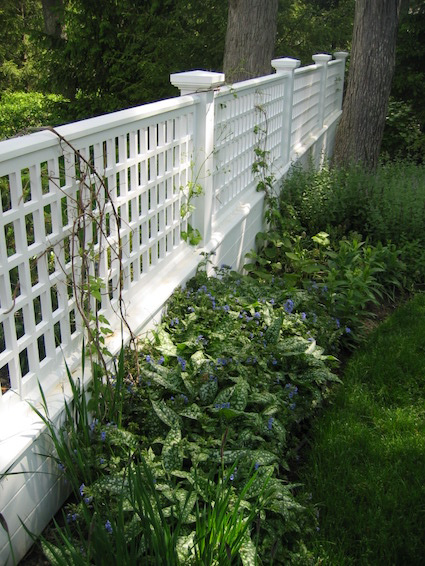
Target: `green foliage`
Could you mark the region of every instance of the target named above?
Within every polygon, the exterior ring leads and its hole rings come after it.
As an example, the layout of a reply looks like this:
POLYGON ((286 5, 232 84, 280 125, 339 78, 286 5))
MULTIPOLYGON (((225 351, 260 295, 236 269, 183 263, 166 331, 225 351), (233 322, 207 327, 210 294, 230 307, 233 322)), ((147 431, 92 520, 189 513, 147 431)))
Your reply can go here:
POLYGON ((226 21, 226 1, 211 0, 190 2, 164 0, 156 2, 138 2, 134 0, 95 2, 91 0, 77 0, 66 4, 65 17, 66 38, 56 47, 45 41, 44 64, 46 71, 42 74, 45 88, 59 92, 72 100, 72 110, 74 117, 86 117, 176 95, 175 89, 169 82, 169 74, 191 68, 220 68, 222 59, 226 21))
MULTIPOLYGON (((377 245, 381 242, 386 245, 394 244, 402 253, 407 242, 424 242, 425 227, 423 210, 425 210, 425 167, 408 162, 390 162, 382 164, 375 174, 370 174, 358 168, 339 170, 325 168, 319 172, 295 170, 285 182, 282 189, 282 214, 290 207, 292 214, 307 233, 313 234, 322 231, 328 232, 334 240, 339 240, 351 231, 367 237, 370 244, 377 245)), ((419 282, 421 276, 417 272, 419 261, 414 269, 407 268, 406 277, 414 282, 419 282)))
POLYGON ((323 0, 319 2, 315 0, 280 0, 276 44, 276 54, 299 58, 304 66, 312 63, 311 55, 315 53, 332 52, 340 50, 350 51, 354 14, 355 0, 323 0))
MULTIPOLYGON (((73 386, 73 409, 67 409, 67 426, 57 431, 47 416, 44 420, 54 441, 58 466, 71 481, 75 501, 66 508, 67 525, 58 531, 56 543, 43 542, 47 556, 58 563, 79 564, 76 549, 83 548, 83 557, 103 556, 103 549, 96 547, 109 541, 110 553, 119 555, 127 565, 138 556, 159 564, 256 564, 259 557, 275 552, 275 564, 287 563, 304 551, 297 534, 299 527, 314 528, 314 514, 304 503, 296 499, 294 489, 286 477, 289 463, 296 453, 301 425, 315 413, 328 393, 330 384, 338 380, 328 366, 336 361, 322 352, 311 335, 317 316, 300 310, 306 299, 301 293, 290 298, 278 282, 266 286, 223 267, 210 279, 202 270, 169 300, 167 315, 150 340, 139 344, 139 364, 129 352, 117 360, 116 381, 102 380, 95 374, 88 403, 83 389, 73 386)), ((322 312, 315 323, 327 328, 332 320, 322 312)))
POLYGON ((63 122, 67 102, 62 96, 51 94, 47 95, 37 92, 5 92, 1 95, 0 102, 0 139, 12 137, 16 135, 30 133, 33 128, 38 128, 57 125, 63 122))
POLYGON ((410 104, 392 99, 389 104, 381 150, 381 155, 386 155, 391 159, 412 159, 413 162, 422 163, 425 158, 425 134, 421 129, 421 125, 419 119, 413 110, 410 104))
POLYGON ((37 60, 41 54, 33 39, 33 31, 41 28, 42 24, 41 3, 37 0, 22 0, 18 3, 14 0, 2 0, 0 8, 0 29, 2 30, 0 42, 0 92, 13 89, 17 91, 36 88, 38 83, 38 75, 37 60))
MULTIPOLYGON (((184 194, 185 200, 181 206, 180 215, 183 220, 188 219, 193 212, 195 211, 196 207, 193 201, 195 199, 203 194, 203 188, 196 180, 188 182, 185 187, 180 187, 180 189, 184 194)), ((181 232, 182 239, 191 245, 195 246, 201 242, 202 236, 199 230, 195 228, 188 222, 187 225, 187 230, 181 232)))
POLYGON ((425 8, 422 0, 412 0, 403 4, 405 8, 401 15, 396 48, 396 63, 392 86, 392 95, 396 101, 406 103, 413 108, 421 126, 422 133, 425 132, 425 75, 423 63, 425 55, 425 8))

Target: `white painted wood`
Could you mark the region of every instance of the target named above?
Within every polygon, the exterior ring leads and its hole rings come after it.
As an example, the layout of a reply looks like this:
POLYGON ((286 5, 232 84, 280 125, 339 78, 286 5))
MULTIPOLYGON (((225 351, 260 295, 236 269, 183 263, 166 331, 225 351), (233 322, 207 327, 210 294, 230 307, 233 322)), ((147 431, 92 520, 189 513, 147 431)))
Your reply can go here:
MULTIPOLYGON (((341 110, 346 53, 337 53, 334 62, 320 55, 315 64, 299 69, 297 60, 283 59, 272 61, 278 73, 222 87, 223 75, 198 71, 175 74, 171 80, 186 92, 199 92, 59 127, 57 132, 87 159, 93 161, 106 186, 99 185, 93 172, 85 171, 87 181, 98 190, 99 202, 92 215, 106 215, 103 236, 95 242, 90 225, 86 229, 86 239, 98 256, 90 269, 104 279, 106 286, 101 308, 114 330, 107 347, 114 353, 129 336, 122 336, 117 315, 119 274, 114 254, 120 236, 124 274, 123 296, 131 329, 137 333, 144 332, 159 320, 163 306, 175 288, 194 274, 204 251, 215 251, 215 262, 242 269, 245 254, 255 246, 255 236, 263 227, 264 195, 256 191, 257 180, 251 170, 258 144, 266 151, 277 186, 294 161, 312 160, 318 167, 332 150, 334 133, 341 110), (196 181, 204 187, 204 195, 195 201, 196 212, 189 218, 181 218, 181 207, 187 197, 188 183, 196 181), (181 236, 189 222, 201 232, 203 240, 198 250, 186 245, 181 236), (119 213, 119 226, 112 213, 114 206, 119 213)), ((76 163, 72 148, 50 130, 0 142, 0 372, 7 386, 0 398, 0 472, 21 471, 26 474, 0 477, 0 510, 8 523, 17 559, 22 557, 31 543, 19 520, 19 516, 30 530, 39 533, 68 494, 51 462, 36 455, 46 449, 45 429, 27 403, 39 402, 38 382, 44 389, 52 416, 62 418, 65 396, 69 394, 63 358, 76 376, 80 377, 82 326, 73 292, 66 280, 71 272, 72 227, 76 218, 75 199, 90 203, 90 192, 77 178, 84 165, 76 163)), ((7 535, 0 525, 0 564, 10 564, 7 535)))

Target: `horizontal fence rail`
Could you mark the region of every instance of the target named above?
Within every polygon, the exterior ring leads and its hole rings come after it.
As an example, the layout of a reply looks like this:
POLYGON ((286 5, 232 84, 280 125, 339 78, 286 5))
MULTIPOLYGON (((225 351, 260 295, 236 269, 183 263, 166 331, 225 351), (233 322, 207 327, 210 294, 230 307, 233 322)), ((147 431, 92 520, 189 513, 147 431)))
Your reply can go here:
MULTIPOLYGON (((35 472, 25 480, 18 476, 0 478, 1 513, 7 521, 16 557, 22 557, 31 542, 18 517, 27 521, 27 526, 40 532, 51 513, 60 506, 58 479, 41 473, 46 464, 39 455, 46 451, 40 439, 40 426, 25 428, 29 411, 27 402, 40 400, 39 383, 45 392, 56 391, 66 383, 65 359, 71 370, 79 367, 85 326, 80 294, 84 291, 78 277, 87 269, 86 276, 100 282, 99 293, 89 297, 86 306, 95 318, 107 321, 116 343, 120 345, 122 313, 129 317, 133 333, 144 329, 178 285, 183 284, 203 258, 202 252, 216 252, 216 261, 242 268, 244 254, 254 246, 256 233, 263 228, 263 195, 255 191, 258 181, 252 169, 258 151, 266 155, 274 178, 279 183, 292 164, 314 148, 320 159, 332 150, 328 129, 334 130, 341 111, 346 52, 332 56, 323 54, 313 56, 314 64, 300 69, 296 59, 284 58, 271 61, 276 73, 224 87, 223 74, 198 71, 170 75, 171 82, 180 89, 181 96, 0 142, 0 471, 24 469, 29 461, 35 472), (187 237, 192 231, 202 239, 198 247, 191 246, 187 237), (29 500, 24 489, 29 488, 38 495, 29 500), (200 188, 195 200, 190 192, 196 187, 200 188), (48 501, 50 506, 40 513, 39 507, 48 501)), ((10 564, 9 542, 0 526, 0 564, 10 564)), ((57 409, 63 410, 63 393, 57 409)))

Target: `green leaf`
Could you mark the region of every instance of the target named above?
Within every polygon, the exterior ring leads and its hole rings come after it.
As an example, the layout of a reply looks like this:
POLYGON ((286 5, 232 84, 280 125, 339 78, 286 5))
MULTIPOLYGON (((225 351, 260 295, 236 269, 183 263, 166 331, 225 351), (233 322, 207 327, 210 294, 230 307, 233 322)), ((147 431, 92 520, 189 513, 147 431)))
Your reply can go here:
POLYGON ((181 419, 177 413, 176 413, 162 400, 159 401, 151 400, 152 405, 154 410, 157 415, 161 420, 163 422, 168 426, 172 428, 177 425, 181 428, 181 419))
POLYGON ((209 361, 205 356, 202 350, 198 350, 190 358, 194 368, 198 369, 204 364, 209 362, 209 361))
POLYGON ((238 382, 234 387, 233 393, 230 400, 232 408, 238 411, 244 411, 248 400, 249 386, 245 379, 239 378, 238 382))
POLYGON ((257 556, 257 550, 254 544, 248 534, 246 534, 243 539, 243 541, 240 547, 239 553, 242 561, 243 566, 256 566, 257 562, 256 558, 257 556))
POLYGON ((167 356, 172 356, 177 357, 177 349, 170 336, 168 332, 163 328, 161 327, 154 333, 158 343, 158 349, 162 355, 167 356))
POLYGON ((202 415, 202 411, 200 407, 195 403, 192 403, 190 406, 185 408, 181 411, 180 412, 180 416, 183 416, 194 420, 198 420, 202 415))
POLYGON ((181 453, 180 447, 181 437, 181 429, 177 426, 173 426, 167 435, 163 447, 161 455, 162 457, 163 464, 166 470, 169 471, 182 468, 183 460, 181 453))
POLYGON ((204 404, 208 404, 212 403, 217 393, 218 389, 218 385, 216 379, 209 379, 199 387, 199 395, 200 401, 204 404))
POLYGON ((185 386, 184 382, 181 377, 181 375, 174 371, 160 366, 155 367, 155 371, 151 371, 146 369, 143 370, 144 375, 148 377, 163 387, 168 391, 175 393, 181 393, 185 390, 185 386))

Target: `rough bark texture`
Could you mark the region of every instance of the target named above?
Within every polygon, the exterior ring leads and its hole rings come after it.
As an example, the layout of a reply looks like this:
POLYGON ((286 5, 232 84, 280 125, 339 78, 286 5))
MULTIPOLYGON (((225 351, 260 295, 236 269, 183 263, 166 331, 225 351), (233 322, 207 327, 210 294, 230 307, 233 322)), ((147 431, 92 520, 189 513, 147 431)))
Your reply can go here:
POLYGON ((368 169, 373 169, 377 166, 384 128, 395 62, 395 50, 401 0, 356 0, 351 59, 342 116, 336 135, 334 157, 334 163, 340 167, 352 162, 364 164, 368 169))
POLYGON ((235 82, 268 74, 271 72, 271 60, 273 56, 275 41, 277 21, 278 0, 230 0, 229 5, 224 60, 223 66, 227 82, 235 82))
POLYGON ((64 12, 63 0, 42 0, 42 7, 45 33, 53 39, 56 40, 60 40, 62 36, 63 30, 63 10, 64 12))

